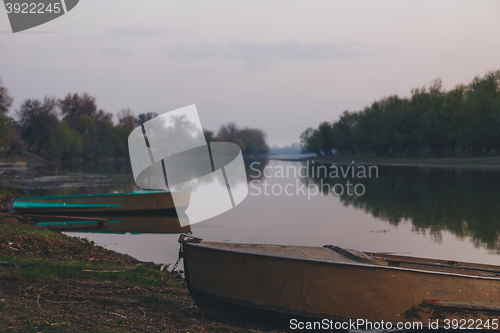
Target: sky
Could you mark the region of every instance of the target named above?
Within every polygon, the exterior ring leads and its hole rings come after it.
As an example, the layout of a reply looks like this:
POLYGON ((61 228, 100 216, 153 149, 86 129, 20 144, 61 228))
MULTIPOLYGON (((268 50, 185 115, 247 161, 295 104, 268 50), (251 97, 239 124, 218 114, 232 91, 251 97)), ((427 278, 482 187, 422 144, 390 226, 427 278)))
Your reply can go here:
POLYGON ((283 146, 299 141, 300 134, 308 127, 317 127, 321 121, 335 121, 344 110, 361 110, 374 101, 388 95, 409 96, 412 88, 428 85, 433 79, 442 78, 444 89, 452 89, 456 84, 469 82, 476 76, 500 68, 499 16, 500 1, 322 1, 268 0, 244 1, 81 0, 72 11, 46 24, 15 34, 11 31, 5 7, 0 7, 0 77, 14 99, 14 111, 25 98, 43 98, 46 94, 61 98, 70 93, 89 93, 96 98, 98 107, 114 114, 127 107, 137 114, 151 112, 162 113, 196 103, 203 127, 215 131, 223 124, 233 122, 242 127, 246 126, 260 128, 267 132, 268 144, 283 146))

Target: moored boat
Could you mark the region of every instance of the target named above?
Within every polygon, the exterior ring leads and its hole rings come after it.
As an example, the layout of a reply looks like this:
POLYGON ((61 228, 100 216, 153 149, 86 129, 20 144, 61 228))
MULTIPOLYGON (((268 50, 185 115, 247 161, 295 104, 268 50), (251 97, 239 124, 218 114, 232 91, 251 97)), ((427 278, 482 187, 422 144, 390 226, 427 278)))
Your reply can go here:
POLYGON ((262 321, 267 319, 275 323, 280 319, 289 324, 291 319, 306 318, 313 320, 327 319, 336 322, 351 322, 359 320, 390 323, 393 328, 400 323, 421 323, 425 329, 431 323, 444 327, 458 323, 492 329, 499 326, 500 302, 500 266, 478 264, 364 252, 343 249, 335 246, 315 247, 207 242, 192 238, 181 239, 186 280, 189 291, 198 306, 207 312, 228 320, 245 320, 262 321))
POLYGON ((177 192, 163 191, 135 191, 137 192, 125 193, 93 194, 85 195, 50 196, 17 198, 13 204, 13 208, 16 213, 23 214, 86 214, 126 212, 135 212, 172 210, 178 208, 185 208, 189 205, 190 191, 177 192), (174 197, 178 206, 177 208, 174 203, 174 197))
POLYGON ((132 233, 136 234, 151 233, 157 234, 178 233, 191 233, 191 228, 188 218, 184 213, 179 216, 175 213, 171 214, 149 214, 143 215, 133 214, 109 215, 99 218, 93 218, 73 216, 35 215, 25 214, 25 216, 30 218, 40 226, 52 230, 78 232, 111 233, 132 233))

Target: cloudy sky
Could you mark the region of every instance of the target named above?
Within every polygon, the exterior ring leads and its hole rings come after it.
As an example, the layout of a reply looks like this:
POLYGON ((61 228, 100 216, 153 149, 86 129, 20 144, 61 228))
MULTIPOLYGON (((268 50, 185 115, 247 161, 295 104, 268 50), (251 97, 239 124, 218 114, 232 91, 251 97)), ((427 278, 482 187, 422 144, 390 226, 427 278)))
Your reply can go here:
POLYGON ((322 120, 334 121, 343 110, 359 110, 376 99, 390 94, 409 95, 412 88, 428 85, 432 79, 441 77, 447 90, 459 83, 467 83, 475 76, 500 67, 500 2, 496 1, 294 1, 246 1, 82 0, 72 11, 53 21, 21 33, 12 34, 4 6, 0 10, 0 76, 15 99, 14 109, 26 98, 42 98, 47 94, 62 97, 69 92, 87 92, 96 97, 98 106, 108 112, 117 113, 120 109, 130 107, 135 114, 153 111, 161 113, 196 103, 204 128, 215 130, 223 123, 234 122, 241 126, 259 127, 267 131, 269 144, 287 145, 299 141, 298 136, 306 127, 316 127, 322 120))

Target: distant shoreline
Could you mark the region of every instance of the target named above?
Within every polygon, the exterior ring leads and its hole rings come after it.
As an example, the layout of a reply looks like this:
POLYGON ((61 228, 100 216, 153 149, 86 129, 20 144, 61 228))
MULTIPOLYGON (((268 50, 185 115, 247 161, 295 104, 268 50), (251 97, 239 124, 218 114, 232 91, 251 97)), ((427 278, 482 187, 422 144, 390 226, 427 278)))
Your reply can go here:
POLYGON ((284 161, 303 161, 326 162, 332 162, 338 164, 366 164, 386 166, 402 166, 425 167, 465 167, 469 168, 473 167, 488 168, 500 168, 500 156, 476 157, 445 157, 441 158, 429 157, 413 157, 409 158, 389 157, 379 157, 371 155, 357 154, 351 155, 316 156, 300 158, 289 158, 284 157, 278 159, 284 161))

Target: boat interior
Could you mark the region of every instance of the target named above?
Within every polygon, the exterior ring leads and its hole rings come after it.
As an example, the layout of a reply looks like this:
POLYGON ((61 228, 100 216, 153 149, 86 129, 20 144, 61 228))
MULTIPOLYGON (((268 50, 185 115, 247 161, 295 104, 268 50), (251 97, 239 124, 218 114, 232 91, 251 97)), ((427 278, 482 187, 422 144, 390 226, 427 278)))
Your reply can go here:
POLYGON ((395 255, 382 253, 364 252, 349 249, 344 249, 337 246, 329 245, 321 247, 278 245, 235 243, 213 242, 201 242, 202 246, 210 247, 223 250, 243 252, 281 257, 335 262, 340 263, 353 263, 392 267, 446 273, 485 277, 500 277, 500 266, 434 259, 395 255))

